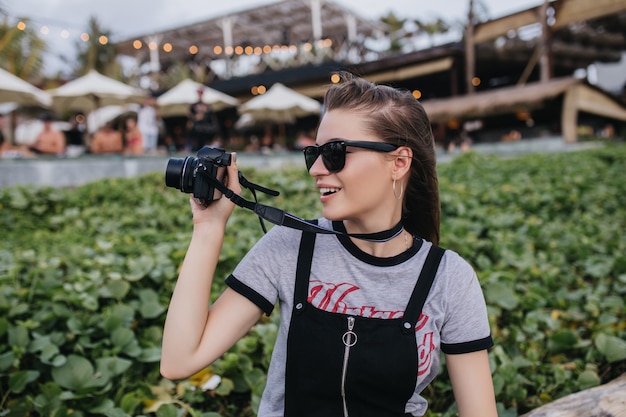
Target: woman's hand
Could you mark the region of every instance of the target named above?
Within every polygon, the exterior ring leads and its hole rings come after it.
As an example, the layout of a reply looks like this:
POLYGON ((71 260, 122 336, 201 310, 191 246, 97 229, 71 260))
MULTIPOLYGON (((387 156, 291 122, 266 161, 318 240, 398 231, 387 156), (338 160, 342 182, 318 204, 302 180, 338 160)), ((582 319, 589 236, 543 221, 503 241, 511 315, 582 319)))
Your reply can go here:
MULTIPOLYGON (((191 194, 190 201, 194 225, 198 225, 204 223, 218 222, 224 225, 228 219, 233 210, 235 205, 225 196, 213 201, 205 208, 200 205, 191 194)), ((225 185, 230 189, 237 194, 241 194, 241 188, 238 177, 238 170, 236 162, 236 153, 232 153, 231 164, 226 167, 225 185)))

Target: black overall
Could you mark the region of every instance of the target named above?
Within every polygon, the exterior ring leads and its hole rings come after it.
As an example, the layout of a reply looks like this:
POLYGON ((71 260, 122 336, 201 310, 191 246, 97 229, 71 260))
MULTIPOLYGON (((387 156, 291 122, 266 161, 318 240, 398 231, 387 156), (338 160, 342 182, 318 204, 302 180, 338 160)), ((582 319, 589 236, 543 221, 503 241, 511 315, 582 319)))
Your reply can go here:
POLYGON ((418 358, 415 328, 444 251, 433 244, 402 318, 391 319, 366 318, 323 311, 310 305, 307 300, 311 264, 316 234, 304 232, 301 241, 297 267, 293 310, 287 342, 287 351, 285 389, 285 417, 405 417, 405 406, 414 393, 417 382, 418 358))

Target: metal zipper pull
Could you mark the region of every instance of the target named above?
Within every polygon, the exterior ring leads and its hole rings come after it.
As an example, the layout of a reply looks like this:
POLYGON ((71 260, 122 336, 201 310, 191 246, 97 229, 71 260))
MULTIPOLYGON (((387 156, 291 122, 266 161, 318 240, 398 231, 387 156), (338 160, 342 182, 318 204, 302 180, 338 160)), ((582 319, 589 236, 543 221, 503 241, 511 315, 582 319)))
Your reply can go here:
POLYGON ((345 383, 347 371, 347 366, 350 352, 350 348, 356 344, 358 338, 356 334, 353 330, 355 322, 355 317, 349 316, 347 319, 347 331, 343 334, 342 339, 345 346, 344 351, 344 357, 342 370, 341 387, 341 394, 343 403, 344 417, 348 417, 348 413, 346 401, 345 388, 345 383))
POLYGON ((355 345, 357 341, 357 335, 353 331, 355 321, 355 317, 351 316, 347 318, 348 322, 348 327, 347 325, 348 330, 342 335, 343 342, 346 347, 350 347, 355 345))

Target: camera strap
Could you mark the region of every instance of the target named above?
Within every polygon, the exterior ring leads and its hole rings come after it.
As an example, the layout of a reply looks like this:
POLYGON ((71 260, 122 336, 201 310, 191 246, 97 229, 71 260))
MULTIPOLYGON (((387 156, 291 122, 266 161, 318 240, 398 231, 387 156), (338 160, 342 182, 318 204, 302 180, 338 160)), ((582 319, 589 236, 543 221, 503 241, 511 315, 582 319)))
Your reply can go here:
POLYGON ((375 233, 355 234, 351 234, 322 227, 316 224, 274 207, 262 204, 257 202, 256 191, 260 191, 266 194, 274 196, 278 196, 279 192, 266 188, 248 181, 239 170, 238 175, 239 181, 242 187, 249 189, 253 194, 255 201, 248 200, 237 194, 227 187, 220 181, 209 175, 205 175, 206 179, 227 198, 240 207, 248 209, 254 212, 259 218, 264 232, 267 232, 263 220, 266 220, 276 225, 283 226, 303 231, 324 234, 346 235, 351 237, 374 242, 386 242, 400 235, 404 229, 401 221, 391 229, 375 233))

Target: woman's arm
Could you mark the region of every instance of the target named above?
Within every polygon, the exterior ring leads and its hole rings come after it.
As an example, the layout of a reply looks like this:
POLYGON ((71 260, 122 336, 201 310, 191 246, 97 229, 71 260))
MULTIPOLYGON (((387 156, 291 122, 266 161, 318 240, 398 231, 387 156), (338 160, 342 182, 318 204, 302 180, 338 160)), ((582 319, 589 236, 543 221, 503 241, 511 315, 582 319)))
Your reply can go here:
MULTIPOLYGON (((223 241, 227 221, 235 205, 224 197, 211 203, 208 208, 203 209, 190 197, 194 226, 192 237, 170 303, 164 327, 160 373, 168 379, 178 379, 188 377, 217 359, 251 328, 261 315, 261 310, 246 298, 231 290, 227 290, 213 305, 209 306, 213 279, 223 241)), ((228 168, 228 187, 237 193, 241 192, 234 155, 233 162, 228 168)))
POLYGON ((452 386, 460 417, 497 417, 496 403, 487 350, 463 354, 449 354, 445 355, 448 372, 451 380, 452 386))

